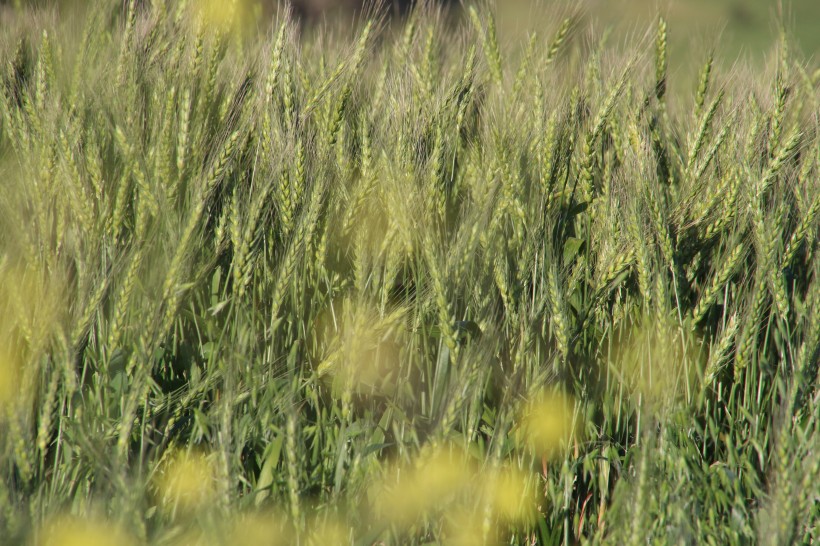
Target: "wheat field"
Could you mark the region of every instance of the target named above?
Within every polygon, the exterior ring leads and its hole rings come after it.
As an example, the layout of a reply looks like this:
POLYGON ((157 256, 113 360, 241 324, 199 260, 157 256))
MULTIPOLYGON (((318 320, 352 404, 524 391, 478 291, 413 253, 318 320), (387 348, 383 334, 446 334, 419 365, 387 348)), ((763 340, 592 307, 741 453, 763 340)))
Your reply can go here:
POLYGON ((820 539, 820 248, 820 70, 792 48, 785 25, 763 66, 725 63, 719 47, 693 62, 702 67, 692 90, 671 93, 667 22, 659 16, 643 37, 615 43, 569 11, 515 41, 499 34, 492 5, 468 5, 459 17, 423 5, 398 22, 374 14, 348 29, 330 24, 310 29, 280 13, 262 25, 251 2, 100 0, 94 9, 62 14, 55 8, 6 8, 0 44, 0 543, 15 545, 195 545, 812 544, 820 539))

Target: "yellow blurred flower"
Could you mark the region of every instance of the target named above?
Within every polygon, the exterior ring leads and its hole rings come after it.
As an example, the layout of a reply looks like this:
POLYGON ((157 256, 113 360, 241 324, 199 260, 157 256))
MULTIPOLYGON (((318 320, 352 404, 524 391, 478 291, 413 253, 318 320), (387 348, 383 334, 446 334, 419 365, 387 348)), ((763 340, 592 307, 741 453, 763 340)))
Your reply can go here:
POLYGON ((41 355, 52 347, 56 339, 64 339, 68 313, 68 303, 65 287, 65 276, 59 273, 59 267, 52 272, 32 266, 9 266, 0 262, 0 405, 23 399, 31 393, 32 383, 37 377, 37 362, 41 355))
POLYGON ((65 288, 67 275, 57 269, 50 271, 34 266, 0 268, 0 335, 16 335, 23 340, 31 353, 39 353, 67 321, 68 302, 65 288))
POLYGON ((616 345, 609 357, 615 364, 627 386, 643 395, 644 400, 658 407, 683 398, 695 379, 696 373, 702 366, 701 359, 705 358, 705 351, 702 351, 702 340, 692 332, 684 329, 671 322, 651 322, 647 320, 621 336, 622 342, 616 345))
POLYGON ((341 209, 334 212, 334 221, 340 228, 329 232, 329 255, 346 255, 354 260, 362 278, 372 275, 382 277, 381 282, 389 283, 402 265, 418 251, 420 242, 427 240, 434 229, 425 211, 424 192, 408 192, 407 187, 415 182, 404 173, 380 171, 364 178, 351 188, 350 198, 341 209))
POLYGON ((291 530, 282 517, 275 513, 258 512, 260 513, 245 514, 236 519, 230 529, 228 538, 230 544, 241 544, 245 546, 284 546, 292 543, 292 538, 291 530))
POLYGON ((128 534, 118 527, 107 523, 70 517, 62 517, 45 526, 36 542, 37 546, 129 546, 137 544, 128 534))
POLYGON ((317 369, 318 376, 333 376, 335 387, 361 393, 376 392, 384 393, 392 391, 399 365, 404 336, 404 324, 406 309, 402 307, 397 308, 385 315, 381 315, 375 307, 364 302, 345 300, 334 305, 323 315, 317 328, 320 350, 325 355, 317 369))
POLYGON ((545 392, 524 406, 519 417, 519 440, 526 444, 536 452, 550 458, 555 458, 574 436, 579 428, 576 423, 574 399, 566 395, 552 392, 545 392))
POLYGON ((474 465, 468 460, 464 453, 457 449, 438 448, 419 457, 412 465, 395 467, 390 473, 396 478, 383 485, 376 495, 375 509, 378 515, 399 526, 409 526, 417 522, 432 510, 443 507, 459 495, 466 492, 476 476, 474 465))
POLYGON ((253 22, 261 17, 262 9, 261 2, 248 0, 196 0, 193 4, 196 15, 201 18, 202 22, 212 29, 239 33, 249 30, 253 22))
POLYGON ((484 529, 485 515, 475 510, 458 509, 448 512, 443 543, 447 546, 494 546, 500 542, 491 533, 485 533, 484 529))
POLYGON ((510 524, 526 524, 534 522, 536 501, 534 484, 532 482, 532 476, 518 469, 504 468, 489 476, 486 481, 484 493, 487 501, 499 517, 510 524))
POLYGON ((204 22, 209 25, 218 27, 227 25, 231 26, 239 4, 238 0, 199 0, 194 3, 197 10, 198 14, 202 16, 204 22))
POLYGON ((173 513, 180 511, 184 513, 190 513, 201 507, 213 499, 216 493, 215 467, 208 457, 196 452, 179 451, 174 454, 163 470, 157 481, 157 487, 159 494, 160 500, 164 508, 173 513))
POLYGON ((351 543, 351 528, 344 522, 337 519, 323 519, 315 519, 311 524, 308 525, 309 533, 307 544, 311 546, 315 546, 342 545, 351 543))

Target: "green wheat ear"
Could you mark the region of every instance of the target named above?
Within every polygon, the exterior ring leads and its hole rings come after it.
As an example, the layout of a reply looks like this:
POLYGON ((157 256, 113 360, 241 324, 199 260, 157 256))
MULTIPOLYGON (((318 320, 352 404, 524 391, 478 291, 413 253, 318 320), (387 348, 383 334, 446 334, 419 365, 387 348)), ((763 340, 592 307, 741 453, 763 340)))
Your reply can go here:
POLYGON ((658 100, 663 100, 666 94, 667 86, 667 69, 668 65, 667 52, 667 24, 664 18, 659 18, 656 40, 656 54, 655 93, 658 100))

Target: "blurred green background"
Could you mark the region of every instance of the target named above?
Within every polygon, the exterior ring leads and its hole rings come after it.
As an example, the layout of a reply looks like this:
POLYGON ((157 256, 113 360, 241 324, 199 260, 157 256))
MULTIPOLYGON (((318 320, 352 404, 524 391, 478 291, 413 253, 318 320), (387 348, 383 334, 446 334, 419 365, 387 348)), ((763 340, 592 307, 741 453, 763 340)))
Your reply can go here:
POLYGON ((598 29, 610 28, 613 32, 612 39, 620 41, 629 38, 640 38, 650 29, 660 13, 668 20, 672 60, 696 56, 695 62, 703 62, 698 55, 713 47, 718 48, 720 61, 724 64, 743 59, 759 62, 772 52, 779 33, 779 21, 783 21, 794 46, 813 62, 820 51, 820 0, 793 0, 781 2, 777 0, 589 0, 581 2, 572 2, 557 0, 498 0, 497 7, 502 30, 509 33, 530 30, 554 16, 556 3, 569 11, 580 9, 585 20, 595 22, 598 29))
MULTIPOLYGON (((722 62, 733 62, 742 56, 758 62, 768 54, 777 40, 780 22, 783 22, 793 42, 806 56, 811 57, 820 52, 820 0, 432 0, 451 5, 481 3, 495 5, 503 30, 510 32, 506 38, 516 38, 517 34, 542 27, 553 28, 549 21, 562 12, 580 12, 586 21, 597 23, 597 29, 610 28, 615 39, 625 39, 639 37, 652 30, 659 14, 663 14, 669 24, 669 38, 674 49, 680 57, 691 56, 687 50, 720 47, 722 62)), ((341 4, 350 6, 372 3, 378 0, 277 0, 324 7, 341 4)), ((381 0, 387 3, 408 4, 415 0, 381 0)))
MULTIPOLYGON (((585 24, 592 22, 597 35, 606 28, 612 31, 609 43, 632 43, 652 33, 658 14, 664 15, 669 24, 670 58, 672 62, 701 64, 706 53, 714 47, 717 51, 716 62, 725 66, 743 60, 758 64, 771 54, 777 41, 779 22, 783 21, 794 46, 816 67, 820 47, 820 0, 433 0, 452 5, 478 3, 494 4, 498 15, 501 39, 510 42, 517 41, 533 30, 551 32, 563 16, 580 13, 585 24)), ((289 1, 301 6, 303 11, 321 19, 330 14, 342 15, 343 21, 347 12, 339 7, 357 8, 379 0, 241 0, 263 6, 266 14, 289 1)), ((93 7, 98 0, 0 0, 0 26, 3 21, 3 12, 13 5, 50 5, 93 7)), ((380 0, 389 3, 407 5, 415 0, 380 0)), ((205 0, 187 0, 193 2, 205 0)))

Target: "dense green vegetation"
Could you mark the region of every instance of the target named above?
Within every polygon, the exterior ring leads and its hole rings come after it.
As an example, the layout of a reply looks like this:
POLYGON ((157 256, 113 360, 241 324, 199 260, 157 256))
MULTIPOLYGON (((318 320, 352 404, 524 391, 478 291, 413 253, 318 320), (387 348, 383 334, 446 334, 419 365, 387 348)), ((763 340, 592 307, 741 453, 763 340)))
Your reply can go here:
POLYGON ((820 539, 820 394, 817 389, 820 354, 820 132, 820 74, 790 49, 785 33, 765 69, 727 72, 706 52, 696 89, 670 94, 666 22, 657 19, 651 39, 621 47, 592 37, 571 17, 502 47, 491 10, 471 9, 460 23, 421 9, 401 23, 365 22, 351 33, 329 27, 300 34, 298 24, 276 19, 263 31, 240 2, 156 2, 140 9, 111 0, 85 15, 58 17, 42 8, 15 11, 0 35, 0 538, 10 544, 305 544, 808 543, 820 539))

